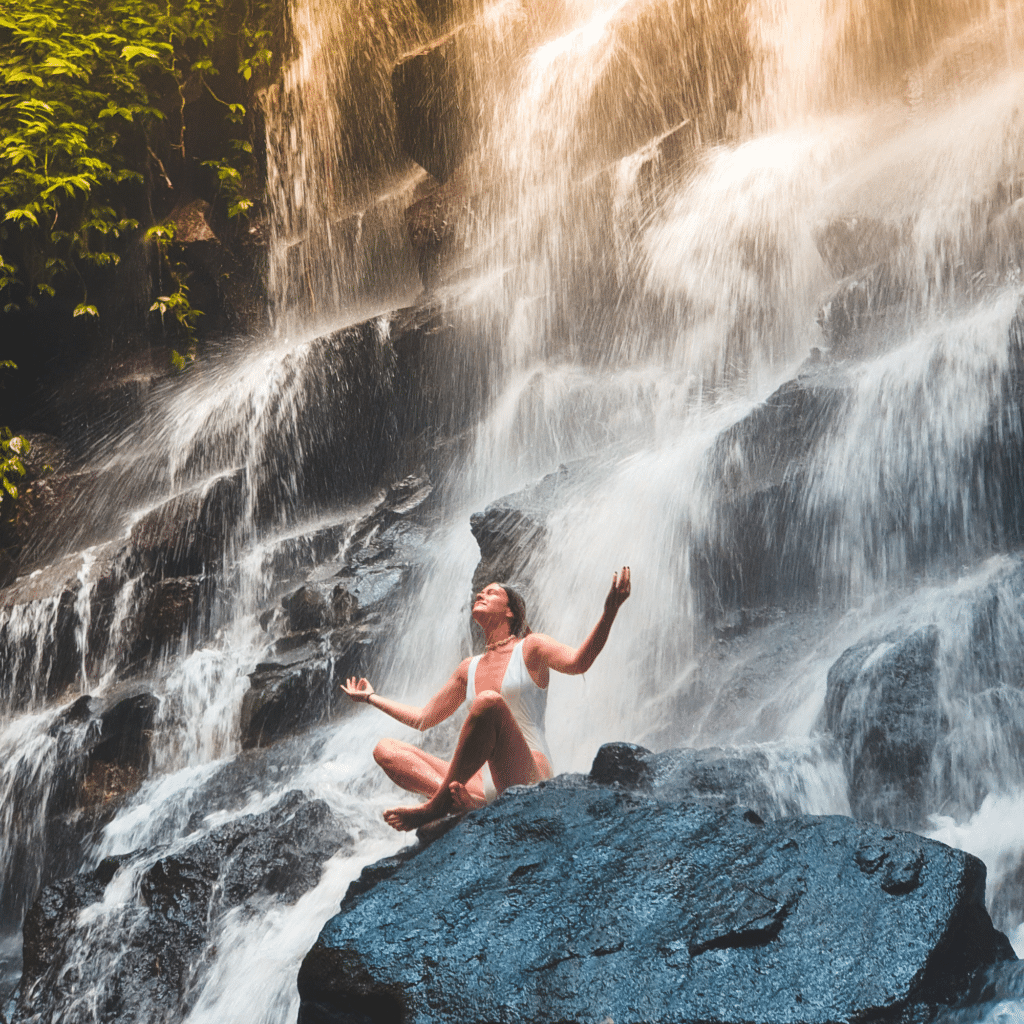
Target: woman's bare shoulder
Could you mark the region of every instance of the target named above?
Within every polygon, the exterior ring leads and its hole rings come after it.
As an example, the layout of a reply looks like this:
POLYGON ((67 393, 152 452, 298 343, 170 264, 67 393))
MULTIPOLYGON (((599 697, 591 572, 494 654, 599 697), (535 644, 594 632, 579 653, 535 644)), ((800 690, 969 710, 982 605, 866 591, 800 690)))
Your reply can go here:
POLYGON ((533 667, 532 662, 543 658, 545 653, 555 642, 552 638, 544 634, 531 632, 521 641, 523 657, 529 667, 533 667))

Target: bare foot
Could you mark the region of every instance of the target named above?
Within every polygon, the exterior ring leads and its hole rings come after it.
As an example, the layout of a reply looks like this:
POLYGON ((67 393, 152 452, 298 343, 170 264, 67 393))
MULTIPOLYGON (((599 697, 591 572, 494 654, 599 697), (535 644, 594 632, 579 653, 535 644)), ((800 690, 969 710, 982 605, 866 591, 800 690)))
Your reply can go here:
POLYGON ((454 781, 449 784, 448 788, 452 799, 453 806, 452 810, 458 812, 468 811, 481 808, 487 805, 482 790, 478 793, 461 783, 454 781))
POLYGON ((450 808, 450 801, 449 806, 440 811, 433 799, 424 804, 418 805, 392 808, 385 811, 383 815, 385 822, 398 831, 412 831, 447 814, 450 808))

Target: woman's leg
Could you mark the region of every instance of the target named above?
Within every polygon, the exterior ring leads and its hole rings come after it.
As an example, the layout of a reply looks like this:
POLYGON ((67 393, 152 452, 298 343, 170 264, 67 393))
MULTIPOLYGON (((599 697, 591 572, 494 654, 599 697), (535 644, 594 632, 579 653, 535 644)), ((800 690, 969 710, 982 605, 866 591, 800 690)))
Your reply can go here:
POLYGON ((494 691, 487 691, 476 697, 461 731, 457 746, 444 778, 425 804, 413 807, 397 807, 384 812, 385 820, 396 829, 404 831, 413 829, 447 814, 461 804, 461 788, 474 778, 485 763, 489 763, 496 789, 500 793, 512 785, 533 783, 551 775, 545 760, 537 761, 505 701, 494 691))
MULTIPOLYGON (((430 797, 435 794, 445 780, 450 768, 449 763, 408 743, 392 739, 384 739, 377 744, 373 752, 375 761, 395 784, 408 791, 430 797)), ((466 784, 467 794, 465 798, 471 807, 482 806, 485 802, 482 777, 478 774, 466 784)))

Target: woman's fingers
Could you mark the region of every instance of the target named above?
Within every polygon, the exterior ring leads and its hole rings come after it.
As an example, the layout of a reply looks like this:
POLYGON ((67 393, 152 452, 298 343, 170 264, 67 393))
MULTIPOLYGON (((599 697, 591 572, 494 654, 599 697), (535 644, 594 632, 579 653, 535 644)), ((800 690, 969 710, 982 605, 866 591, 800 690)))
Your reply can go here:
POLYGON ((348 677, 344 684, 340 684, 340 688, 353 699, 364 698, 368 700, 368 696, 372 694, 373 690, 366 678, 348 677))

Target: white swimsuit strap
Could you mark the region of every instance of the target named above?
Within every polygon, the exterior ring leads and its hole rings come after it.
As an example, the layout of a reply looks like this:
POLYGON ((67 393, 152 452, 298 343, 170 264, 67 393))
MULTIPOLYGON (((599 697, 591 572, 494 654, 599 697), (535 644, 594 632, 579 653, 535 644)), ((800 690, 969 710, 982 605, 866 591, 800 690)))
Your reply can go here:
POLYGON ((477 666, 483 655, 477 655, 470 660, 468 671, 467 692, 466 699, 471 702, 475 697, 475 674, 477 666))

